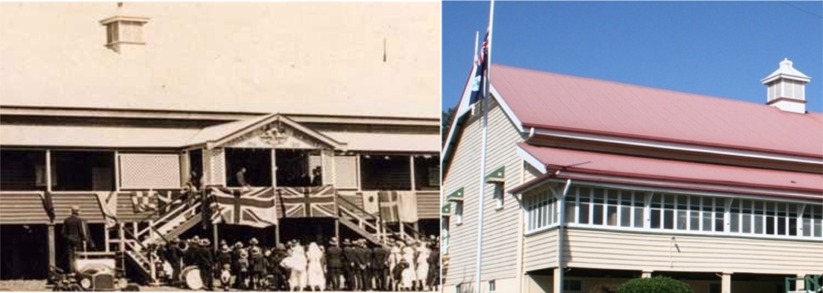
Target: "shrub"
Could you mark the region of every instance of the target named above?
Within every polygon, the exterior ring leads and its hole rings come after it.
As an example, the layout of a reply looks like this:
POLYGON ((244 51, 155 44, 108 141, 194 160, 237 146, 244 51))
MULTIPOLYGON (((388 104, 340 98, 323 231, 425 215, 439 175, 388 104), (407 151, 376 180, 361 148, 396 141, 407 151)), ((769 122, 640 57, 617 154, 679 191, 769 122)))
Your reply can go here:
POLYGON ((668 277, 658 276, 657 277, 636 279, 631 280, 621 285, 617 289, 617 293, 693 293, 692 289, 685 283, 668 277))

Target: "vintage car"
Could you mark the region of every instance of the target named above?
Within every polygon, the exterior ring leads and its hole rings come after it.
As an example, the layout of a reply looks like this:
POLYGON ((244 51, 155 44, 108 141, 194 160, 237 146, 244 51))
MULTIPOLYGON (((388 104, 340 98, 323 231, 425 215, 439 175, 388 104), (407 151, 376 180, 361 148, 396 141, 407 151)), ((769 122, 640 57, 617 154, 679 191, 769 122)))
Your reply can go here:
POLYGON ((77 252, 75 262, 75 273, 66 272, 57 267, 51 266, 49 277, 55 291, 134 291, 138 287, 128 284, 126 279, 122 277, 122 272, 116 269, 116 262, 115 253, 107 252, 77 252))

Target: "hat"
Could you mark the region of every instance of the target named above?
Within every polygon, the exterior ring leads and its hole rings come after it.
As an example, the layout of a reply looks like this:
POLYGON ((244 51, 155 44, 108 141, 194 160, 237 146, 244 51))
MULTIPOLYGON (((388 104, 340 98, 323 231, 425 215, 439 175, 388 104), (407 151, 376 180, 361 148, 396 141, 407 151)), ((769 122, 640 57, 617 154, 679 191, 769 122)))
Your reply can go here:
POLYGON ((248 242, 252 245, 257 245, 259 243, 257 239, 255 238, 253 238, 248 242))
POLYGON ((80 207, 78 206, 80 205, 72 205, 71 208, 71 213, 77 215, 75 214, 79 214, 80 207))
POLYGON ((350 240, 346 238, 345 240, 344 238, 343 244, 345 245, 349 245, 351 244, 350 240))
POLYGON ((236 248, 242 248, 243 246, 242 242, 239 241, 235 243, 234 246, 236 248))
POLYGON ((336 237, 331 237, 330 241, 328 242, 332 245, 336 245, 338 242, 336 237))
POLYGON ((205 246, 207 246, 211 244, 209 240, 206 238, 204 238, 200 240, 200 245, 205 246))
POLYGON ((230 250, 228 246, 229 245, 224 244, 221 246, 221 250, 224 252, 229 252, 230 250))
POLYGON ((285 250, 285 245, 281 243, 279 243, 276 245, 276 249, 279 250, 285 250))

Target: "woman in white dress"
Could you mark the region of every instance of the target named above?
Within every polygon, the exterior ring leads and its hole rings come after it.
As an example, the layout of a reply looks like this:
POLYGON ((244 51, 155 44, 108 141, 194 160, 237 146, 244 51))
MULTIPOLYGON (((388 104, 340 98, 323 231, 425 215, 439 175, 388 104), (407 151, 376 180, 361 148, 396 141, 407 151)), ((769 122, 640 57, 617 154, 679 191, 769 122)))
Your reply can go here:
POLYGON ((325 286, 326 282, 324 274, 322 261, 323 253, 315 242, 311 242, 309 246, 306 256, 308 261, 307 278, 308 276, 308 286, 314 291, 325 291, 325 286))
POLYGON ((401 285, 405 290, 409 290, 413 288, 413 282, 417 279, 415 269, 415 250, 412 242, 408 242, 406 247, 402 249, 403 254, 402 255, 403 260, 409 265, 403 270, 401 277, 401 285))
POLYGON ((423 290, 427 280, 429 269, 428 259, 430 255, 431 251, 427 248, 427 244, 425 241, 421 241, 417 249, 416 268, 416 281, 418 290, 423 290))
POLYGON ((291 249, 291 255, 283 260, 282 265, 290 270, 289 285, 292 291, 302 291, 306 287, 307 281, 306 275, 307 261, 303 247, 298 243, 291 249))

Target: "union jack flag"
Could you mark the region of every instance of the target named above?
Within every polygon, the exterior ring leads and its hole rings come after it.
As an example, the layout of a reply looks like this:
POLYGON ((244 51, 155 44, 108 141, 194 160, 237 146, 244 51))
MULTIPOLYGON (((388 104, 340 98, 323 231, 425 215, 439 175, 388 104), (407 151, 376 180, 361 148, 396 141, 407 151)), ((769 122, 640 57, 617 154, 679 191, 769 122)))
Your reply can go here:
POLYGON ((263 228, 278 224, 277 223, 276 199, 273 187, 255 188, 245 192, 241 189, 233 189, 222 187, 211 187, 209 190, 214 201, 217 203, 223 222, 228 224, 245 225, 259 228, 263 228))
POLYGON ((337 217, 337 207, 335 191, 331 185, 326 186, 306 187, 279 187, 278 191, 283 207, 283 213, 284 217, 337 217))

